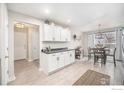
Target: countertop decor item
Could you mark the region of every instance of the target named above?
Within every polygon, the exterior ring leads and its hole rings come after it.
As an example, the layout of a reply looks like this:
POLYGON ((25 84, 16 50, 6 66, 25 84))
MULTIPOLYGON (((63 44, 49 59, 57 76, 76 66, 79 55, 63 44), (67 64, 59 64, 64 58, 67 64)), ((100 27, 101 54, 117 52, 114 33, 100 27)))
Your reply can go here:
POLYGON ((50 24, 50 21, 49 20, 45 20, 45 21, 46 24, 50 24))
POLYGON ((75 34, 73 36, 74 40, 81 40, 81 36, 79 36, 75 34))
POLYGON ((74 41, 77 37, 76 34, 73 35, 74 41))

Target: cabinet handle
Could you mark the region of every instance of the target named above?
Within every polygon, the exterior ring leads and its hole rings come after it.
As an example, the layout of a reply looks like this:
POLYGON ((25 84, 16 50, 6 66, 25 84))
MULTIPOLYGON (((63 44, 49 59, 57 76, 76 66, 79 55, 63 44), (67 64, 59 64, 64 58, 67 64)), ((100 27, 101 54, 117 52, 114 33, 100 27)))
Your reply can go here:
POLYGON ((57 57, 57 61, 59 61, 59 57, 57 57))
POLYGON ((53 38, 53 42, 55 40, 54 36, 53 38))
POLYGON ((72 57, 72 54, 69 55, 72 57))
POLYGON ((9 56, 5 56, 5 58, 9 58, 9 56))

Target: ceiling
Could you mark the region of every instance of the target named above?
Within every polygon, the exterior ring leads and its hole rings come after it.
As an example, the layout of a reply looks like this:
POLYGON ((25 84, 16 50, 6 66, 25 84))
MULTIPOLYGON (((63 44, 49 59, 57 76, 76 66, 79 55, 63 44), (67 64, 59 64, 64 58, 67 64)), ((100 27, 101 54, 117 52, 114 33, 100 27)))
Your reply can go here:
POLYGON ((58 23, 70 26, 73 30, 80 31, 85 31, 97 29, 98 24, 100 24, 104 27, 102 28, 112 26, 119 25, 124 23, 124 4, 119 4, 105 3, 101 4, 103 3, 75 3, 71 4, 67 3, 53 3, 49 4, 37 3, 10 3, 6 5, 8 5, 9 10, 21 13, 27 15, 44 20, 48 19, 51 20, 52 20, 58 23))

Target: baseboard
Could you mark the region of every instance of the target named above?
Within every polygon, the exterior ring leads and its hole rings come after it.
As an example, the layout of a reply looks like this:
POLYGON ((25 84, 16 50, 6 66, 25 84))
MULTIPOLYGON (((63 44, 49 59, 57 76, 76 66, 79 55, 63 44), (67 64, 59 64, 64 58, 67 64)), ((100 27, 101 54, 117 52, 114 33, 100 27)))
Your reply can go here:
POLYGON ((36 61, 40 59, 38 58, 39 59, 35 59, 32 61, 36 61))
POLYGON ((14 63, 16 61, 27 60, 25 59, 17 59, 19 60, 14 60, 14 63))
POLYGON ((35 61, 33 60, 26 60, 29 62, 35 61))
POLYGON ((17 78, 14 76, 10 77, 9 76, 8 83, 15 80, 17 78))

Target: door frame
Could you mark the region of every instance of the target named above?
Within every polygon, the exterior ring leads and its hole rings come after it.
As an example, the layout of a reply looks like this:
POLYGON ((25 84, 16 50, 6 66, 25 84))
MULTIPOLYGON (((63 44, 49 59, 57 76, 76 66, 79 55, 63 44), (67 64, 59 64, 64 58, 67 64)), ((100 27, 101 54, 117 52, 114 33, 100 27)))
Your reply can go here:
POLYGON ((0 49, 1 55, 0 54, 1 57, 1 61, 0 59, 1 62, 1 66, 0 64, 1 68, 0 71, 1 69, 1 74, 0 72, 1 76, 1 80, 0 84, 3 85, 7 85, 8 77, 8 12, 6 4, 2 3, 0 5, 0 16, 1 14, 0 18, 1 22, 0 20, 0 42, 1 40, 0 44, 1 43, 0 49))
MULTIPOLYGON (((16 79, 14 71, 14 22, 19 22, 26 23, 36 25, 40 26, 39 27, 39 40, 40 40, 39 44, 39 48, 42 49, 42 42, 40 41, 42 41, 43 23, 41 20, 33 18, 29 16, 27 16, 13 12, 10 13, 11 16, 9 16, 9 51, 10 49, 9 54, 9 68, 8 66, 9 72, 9 81, 8 82, 12 81, 16 79)), ((39 51, 39 71, 42 71, 41 56, 41 51, 39 51)))

